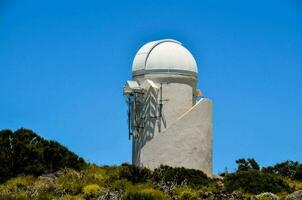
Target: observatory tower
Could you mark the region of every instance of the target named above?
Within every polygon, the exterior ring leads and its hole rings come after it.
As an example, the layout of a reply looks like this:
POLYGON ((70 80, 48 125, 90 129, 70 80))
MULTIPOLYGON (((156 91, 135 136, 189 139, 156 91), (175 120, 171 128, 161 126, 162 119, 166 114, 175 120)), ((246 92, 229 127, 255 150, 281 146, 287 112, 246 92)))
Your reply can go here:
POLYGON ((129 139, 132 135, 133 144, 132 151, 132 161, 134 165, 147 167, 153 169, 161 165, 168 165, 174 167, 180 167, 191 168, 201 170, 210 176, 212 173, 212 104, 210 99, 203 97, 199 89, 195 88, 198 78, 198 70, 196 62, 191 53, 178 41, 169 39, 150 42, 141 47, 135 56, 132 67, 132 79, 125 84, 124 89, 124 93, 128 107, 129 131, 129 139))

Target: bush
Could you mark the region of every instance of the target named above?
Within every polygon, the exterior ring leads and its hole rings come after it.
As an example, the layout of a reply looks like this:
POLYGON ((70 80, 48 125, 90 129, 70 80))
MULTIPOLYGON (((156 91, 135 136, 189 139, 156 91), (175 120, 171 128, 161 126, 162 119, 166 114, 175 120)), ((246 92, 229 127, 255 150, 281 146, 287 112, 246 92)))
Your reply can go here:
POLYGON ((291 191, 291 189, 289 185, 280 178, 274 175, 269 174, 261 172, 258 170, 251 170, 247 171, 239 171, 235 173, 226 175, 224 182, 226 190, 230 192, 233 191, 237 190, 241 190, 245 192, 256 194, 267 192, 277 193, 285 191, 287 192, 291 191))
POLYGON ((168 199, 163 192, 157 190, 151 189, 144 189, 146 190, 138 191, 131 191, 126 194, 123 198, 123 200, 166 200, 168 199))
POLYGON ((25 190, 33 185, 35 180, 32 176, 18 176, 20 177, 16 177, 9 180, 1 187, 1 190, 3 190, 3 191, 0 191, 1 193, 5 191, 10 192, 16 192, 20 191, 25 190))
POLYGON ((274 174, 286 177, 297 180, 302 180, 302 164, 298 163, 300 162, 292 161, 286 161, 284 162, 278 163, 273 166, 269 166, 262 169, 262 171, 267 173, 274 174))
POLYGON ((4 130, 0 131, 0 182, 3 182, 11 178, 22 174, 27 175, 33 175, 37 176, 46 173, 51 173, 66 167, 70 168, 79 169, 85 164, 84 160, 57 142, 53 141, 48 141, 44 139, 31 130, 20 128, 22 129, 17 130, 14 132, 10 130, 4 130))
POLYGON ((20 192, 16 192, 7 194, 0 194, 0 200, 31 200, 30 196, 27 192, 23 191, 18 191, 20 192))
POLYGON ((133 186, 131 182, 125 179, 121 179, 123 180, 117 180, 113 181, 110 185, 110 188, 115 191, 121 190, 124 191, 129 190, 129 188, 131 188, 133 186))
POLYGON ((153 177, 154 181, 159 182, 163 181, 163 182, 167 183, 172 182, 178 185, 185 184, 195 187, 205 186, 210 184, 211 182, 212 181, 208 178, 206 174, 201 171, 193 169, 187 169, 182 167, 180 168, 178 167, 174 168, 167 166, 163 166, 163 165, 154 170, 153 177))
POLYGON ((296 168, 296 172, 294 176, 294 179, 299 180, 301 181, 302 179, 302 165, 301 164, 296 168))
POLYGON ((99 185, 95 184, 91 184, 84 186, 82 190, 85 196, 86 197, 90 198, 95 197, 101 193, 102 192, 102 188, 99 185))
POLYGON ((184 200, 197 200, 199 196, 200 196, 198 191, 193 189, 186 186, 179 186, 181 187, 176 187, 173 191, 174 196, 178 197, 175 199, 184 200))
POLYGON ((258 163, 257 163, 255 159, 251 158, 245 159, 241 158, 241 159, 236 160, 236 162, 238 165, 237 171, 247 171, 251 169, 258 170, 260 169, 260 167, 258 163))
POLYGON ((43 193, 39 193, 35 195, 33 196, 35 197, 31 197, 31 200, 56 200, 55 195, 54 193, 50 192, 41 192, 43 193))
POLYGON ((46 179, 42 179, 38 178, 39 179, 36 179, 35 183, 34 183, 32 188, 35 193, 40 194, 41 194, 53 191, 55 189, 55 185, 54 182, 50 182, 50 181, 46 179))
POLYGON ((57 200, 86 200, 80 196, 76 195, 77 196, 66 195, 61 197, 57 200))
MULTIPOLYGON (((34 196, 38 198, 39 194, 37 190, 36 192, 35 185, 37 180, 34 177, 30 176, 20 176, 11 179, 4 183, 5 184, 0 185, 0 200, 20 199, 24 200, 29 199, 33 199, 34 196)), ((42 198, 46 200, 48 199, 46 198, 42 198)))
POLYGON ((88 182, 89 181, 99 183, 99 182, 103 182, 109 176, 106 173, 107 170, 103 169, 102 167, 98 167, 94 164, 86 167, 81 170, 82 174, 84 175, 88 182))
POLYGON ((80 193, 83 185, 83 181, 82 180, 83 178, 81 173, 71 169, 66 169, 62 172, 64 173, 60 176, 59 177, 56 182, 56 188, 58 192, 62 193, 66 193, 70 194, 75 195, 80 193))
POLYGON ((146 182, 149 178, 150 179, 152 174, 150 170, 146 168, 142 167, 139 167, 127 164, 123 164, 119 172, 119 178, 121 179, 125 179, 135 184, 138 183, 146 182))
POLYGON ((180 200, 198 200, 198 194, 187 191, 184 191, 180 196, 180 200))

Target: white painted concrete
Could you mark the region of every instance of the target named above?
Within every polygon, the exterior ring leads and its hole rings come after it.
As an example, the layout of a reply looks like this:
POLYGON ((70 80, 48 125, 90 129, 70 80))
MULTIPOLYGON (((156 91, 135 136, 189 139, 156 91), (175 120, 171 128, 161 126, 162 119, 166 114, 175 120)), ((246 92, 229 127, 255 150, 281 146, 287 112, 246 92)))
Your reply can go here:
POLYGON ((194 93, 195 94, 197 79, 197 66, 195 60, 188 50, 183 47, 178 41, 167 41, 162 40, 159 42, 150 42, 140 49, 134 60, 133 71, 133 80, 138 82, 139 86, 144 89, 144 94, 137 95, 136 99, 144 103, 135 107, 134 133, 133 142, 133 151, 132 160, 133 164, 140 166, 145 166, 153 169, 162 164, 177 167, 183 167, 197 169, 201 170, 210 175, 212 174, 212 104, 210 99, 203 99, 196 104, 194 93), (160 116, 160 108, 161 98, 163 103, 162 111, 160 116), (162 99, 161 97, 160 87, 162 90, 162 99), (151 68, 156 71, 150 71, 151 68))
POLYGON ((140 166, 141 165, 154 169, 161 164, 177 167, 181 166, 183 167, 197 169, 201 170, 209 175, 212 175, 212 108, 211 101, 208 99, 204 99, 198 102, 193 108, 178 119, 164 131, 158 134, 141 148, 140 166))
POLYGON ((139 49, 134 59, 132 67, 133 72, 144 70, 144 71, 153 70, 174 70, 189 71, 197 73, 198 71, 196 62, 194 58, 190 52, 178 41, 169 39, 164 39, 166 40, 161 40, 149 42, 139 49))

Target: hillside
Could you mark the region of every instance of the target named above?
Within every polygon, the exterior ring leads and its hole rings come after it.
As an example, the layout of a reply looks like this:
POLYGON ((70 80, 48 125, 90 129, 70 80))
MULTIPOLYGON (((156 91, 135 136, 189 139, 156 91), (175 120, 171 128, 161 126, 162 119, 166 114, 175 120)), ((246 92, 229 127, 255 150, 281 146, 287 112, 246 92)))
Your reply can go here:
POLYGON ((259 164, 253 159, 240 159, 235 162, 239 165, 237 171, 231 173, 225 172, 219 176, 209 178, 202 172, 197 170, 162 166, 152 171, 145 168, 140 168, 127 164, 119 166, 99 166, 85 163, 83 159, 79 157, 57 142, 45 140, 32 131, 25 129, 20 129, 14 132, 9 130, 0 131, 1 144, 0 165, 1 170, 0 199, 7 200, 14 199, 71 200, 94 199, 151 200, 167 200, 172 199, 189 200, 206 199, 210 200, 243 199, 260 199, 264 200, 275 199, 302 199, 302 173, 302 166, 299 162, 288 161, 264 168, 260 168, 259 164))
POLYGON ((74 153, 67 149, 66 147, 55 141, 50 141, 46 140, 31 130, 22 128, 15 131, 7 130, 0 130, 0 183, 9 179, 9 178, 24 174, 28 174, 37 176, 42 174, 49 173, 57 171, 62 168, 66 168, 81 169, 85 165, 85 161, 74 153))

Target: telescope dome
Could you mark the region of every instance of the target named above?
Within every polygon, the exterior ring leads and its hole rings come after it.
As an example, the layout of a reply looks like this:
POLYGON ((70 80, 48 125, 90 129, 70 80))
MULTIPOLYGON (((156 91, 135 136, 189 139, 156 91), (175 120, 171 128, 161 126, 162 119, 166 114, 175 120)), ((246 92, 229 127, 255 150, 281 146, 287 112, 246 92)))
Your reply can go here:
POLYGON ((198 71, 196 62, 194 58, 190 52, 179 42, 175 40, 167 39, 162 40, 154 41, 147 43, 140 48, 135 57, 133 63, 132 68, 132 72, 133 76, 148 74, 159 74, 163 73, 172 74, 186 75, 198 77, 197 76, 198 71))

